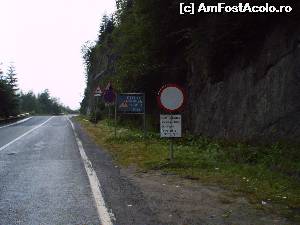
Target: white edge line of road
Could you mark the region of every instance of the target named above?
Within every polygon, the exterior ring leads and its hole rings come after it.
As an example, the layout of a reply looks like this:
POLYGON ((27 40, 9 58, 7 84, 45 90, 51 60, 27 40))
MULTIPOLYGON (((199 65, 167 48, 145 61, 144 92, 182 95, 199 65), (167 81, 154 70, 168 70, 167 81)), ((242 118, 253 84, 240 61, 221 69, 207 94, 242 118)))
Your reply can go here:
POLYGON ((96 173, 92 166, 91 162, 88 158, 83 147, 82 143, 77 134, 75 130, 75 128, 72 121, 67 117, 72 127, 79 150, 81 157, 83 161, 86 172, 88 176, 91 188, 94 198, 96 206, 99 219, 103 225, 113 225, 112 220, 110 215, 114 215, 111 213, 109 213, 107 208, 106 208, 104 199, 101 190, 101 185, 98 178, 96 173))
POLYGON ((26 132, 20 136, 10 142, 5 145, 1 147, 0 146, 0 151, 1 151, 5 149, 12 144, 19 140, 25 136, 29 134, 35 130, 39 128, 45 124, 53 118, 55 116, 53 116, 51 117, 41 124, 26 132))
POLYGON ((1 126, 0 129, 3 128, 11 126, 25 122, 33 117, 28 117, 30 118, 26 118, 22 120, 18 121, 14 123, 9 124, 4 126, 1 126))

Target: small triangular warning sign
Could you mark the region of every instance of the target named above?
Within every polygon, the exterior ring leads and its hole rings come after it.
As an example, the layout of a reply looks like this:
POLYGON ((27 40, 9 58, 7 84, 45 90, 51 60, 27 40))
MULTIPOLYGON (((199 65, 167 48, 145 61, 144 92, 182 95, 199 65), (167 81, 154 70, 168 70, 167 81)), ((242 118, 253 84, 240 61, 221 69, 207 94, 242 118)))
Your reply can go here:
POLYGON ((122 108, 128 108, 128 103, 126 99, 125 101, 120 104, 119 107, 122 108))

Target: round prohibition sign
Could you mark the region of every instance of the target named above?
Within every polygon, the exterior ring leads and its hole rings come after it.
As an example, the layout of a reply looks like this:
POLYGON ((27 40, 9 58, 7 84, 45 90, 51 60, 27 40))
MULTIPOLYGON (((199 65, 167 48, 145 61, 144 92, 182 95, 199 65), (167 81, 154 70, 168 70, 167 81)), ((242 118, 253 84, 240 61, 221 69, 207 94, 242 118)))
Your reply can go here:
POLYGON ((182 109, 186 100, 185 90, 176 84, 166 84, 168 85, 164 85, 160 90, 158 94, 157 99, 159 106, 164 110, 171 113, 174 112, 178 111, 182 109))

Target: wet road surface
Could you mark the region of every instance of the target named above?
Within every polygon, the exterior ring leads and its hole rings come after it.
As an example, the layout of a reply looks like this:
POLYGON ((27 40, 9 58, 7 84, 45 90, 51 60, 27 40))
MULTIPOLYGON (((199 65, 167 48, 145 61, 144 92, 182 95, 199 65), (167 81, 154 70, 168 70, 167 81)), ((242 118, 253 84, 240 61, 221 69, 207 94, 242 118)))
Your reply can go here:
MULTIPOLYGON (((54 117, 45 124, 9 146, 0 152, 0 224, 99 224, 97 213, 94 206, 93 197, 89 187, 89 182, 86 176, 74 138, 66 117, 54 117)), ((4 145, 49 119, 51 117, 35 117, 21 124, 0 129, 0 146, 4 145)))
MULTIPOLYGON (((39 224, 100 224, 99 215, 84 164, 79 152, 78 145, 68 117, 64 116, 51 117, 47 116, 34 117, 23 123, 14 125, 8 127, 0 128, 0 224, 28 224, 32 225, 39 224)), ((119 169, 113 163, 109 155, 94 145, 78 125, 74 123, 75 129, 89 159, 101 184, 101 191, 113 224, 158 224, 153 214, 147 205, 140 190, 132 184, 128 178, 122 175, 119 169)))

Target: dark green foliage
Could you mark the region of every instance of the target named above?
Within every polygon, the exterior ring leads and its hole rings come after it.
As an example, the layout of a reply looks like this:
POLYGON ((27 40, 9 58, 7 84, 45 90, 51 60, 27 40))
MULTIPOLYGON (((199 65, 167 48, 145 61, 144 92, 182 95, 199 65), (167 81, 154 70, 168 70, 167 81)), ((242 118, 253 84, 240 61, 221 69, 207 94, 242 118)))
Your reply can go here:
POLYGON ((13 65, 11 65, 8 70, 8 72, 6 76, 4 76, 1 72, 0 77, 0 117, 4 117, 13 116, 17 115, 19 112, 19 98, 17 85, 17 81, 15 69, 13 65))
POLYGON ((155 66, 151 57, 153 50, 153 35, 154 28, 150 19, 142 13, 143 6, 139 4, 135 4, 131 1, 118 0, 117 3, 117 11, 114 16, 109 17, 106 15, 102 18, 102 22, 100 29, 99 38, 96 45, 85 49, 84 54, 84 58, 87 70, 87 88, 84 99, 81 105, 81 112, 87 113, 89 108, 94 108, 93 91, 100 82, 104 86, 109 80, 112 81, 114 87, 120 91, 141 91, 144 86, 144 81, 141 79, 144 74, 155 74, 151 72, 155 66), (140 87, 140 90, 136 88, 140 87))
MULTIPOLYGON (((226 81, 231 73, 225 70, 229 65, 236 63, 244 63, 245 67, 250 63, 258 63, 257 58, 262 50, 266 39, 279 24, 283 25, 293 31, 299 22, 299 15, 297 11, 300 7, 296 1, 289 1, 295 12, 289 15, 283 14, 200 14, 193 16, 185 16, 179 15, 179 0, 117 0, 117 10, 112 21, 113 29, 107 29, 108 17, 103 18, 98 41, 94 46, 89 46, 86 50, 84 56, 86 67, 87 88, 81 106, 81 113, 95 116, 95 98, 92 94, 98 85, 104 87, 109 81, 118 92, 145 92, 147 97, 147 110, 148 118, 156 118, 151 121, 152 125, 159 124, 158 108, 156 104, 156 94, 161 85, 167 83, 177 83, 188 89, 194 86, 199 92, 189 96, 189 102, 183 115, 188 118, 190 109, 197 111, 202 105, 192 106, 206 84, 226 81)), ((177 141, 175 149, 175 163, 161 162, 163 156, 155 157, 145 162, 148 168, 161 168, 162 164, 166 170, 180 172, 184 175, 200 177, 206 170, 208 175, 213 174, 213 180, 220 174, 230 177, 237 177, 246 191, 252 191, 261 199, 266 198, 264 194, 257 194, 257 190, 252 189, 256 185, 273 198, 280 192, 286 196, 286 187, 297 196, 299 176, 299 145, 277 144, 262 145, 253 143, 240 143, 220 141, 200 137, 190 136, 177 141)), ((109 144, 124 144, 118 154, 132 154, 133 150, 132 146, 137 146, 138 141, 142 134, 134 134, 128 129, 123 129, 125 138, 121 137, 108 139, 109 144)), ((156 140, 155 145, 150 147, 144 144, 138 147, 132 158, 136 164, 136 154, 147 154, 157 149, 158 154, 168 147, 167 142, 164 146, 158 145, 162 142, 157 133, 147 132, 156 140), (145 152, 140 150, 146 146, 145 152)), ((126 124, 135 125, 139 129, 141 123, 136 118, 132 119, 133 123, 128 122, 128 118, 134 118, 127 116, 120 116, 119 124, 126 124)), ((261 77, 264 71, 259 71, 258 65, 257 80, 261 77)), ((188 124, 185 130, 192 133, 192 126, 188 124)), ((282 1, 275 0, 271 3, 278 3, 282 6, 282 1)), ((213 5, 212 0, 202 0, 213 5)), ((104 138, 102 132, 98 139, 104 138)), ((230 185, 234 179, 229 179, 230 185)), ((235 1, 224 1, 236 3, 235 1)))
MULTIPOLYGON (((178 83, 187 90, 188 99, 183 116, 185 120, 184 130, 191 132, 198 132, 194 125, 195 116, 202 106, 194 104, 204 88, 211 83, 225 82, 232 73, 232 69, 236 64, 242 68, 253 65, 255 82, 260 79, 266 74, 265 67, 266 62, 258 58, 268 37, 272 37, 272 32, 283 25, 291 31, 296 27, 300 17, 296 12, 299 8, 299 3, 290 3, 295 10, 291 15, 281 14, 198 14, 194 16, 184 16, 179 14, 179 0, 117 0, 117 10, 113 17, 103 16, 99 37, 95 45, 85 46, 84 57, 86 69, 87 86, 81 106, 81 113, 90 114, 95 108, 95 99, 93 93, 97 86, 105 87, 109 81, 117 92, 146 92, 146 112, 152 119, 152 126, 159 124, 159 109, 156 102, 156 96, 159 89, 165 83, 178 83)), ((210 0, 204 0, 204 2, 212 4, 210 0)), ((246 118, 251 117, 246 114, 246 118)), ((234 1, 225 1, 234 3, 234 1)))
POLYGON ((64 106, 56 99, 50 96, 48 89, 44 91, 36 96, 31 90, 27 93, 19 92, 17 83, 17 79, 15 69, 13 65, 11 65, 8 70, 7 74, 4 76, 2 71, 0 71, 0 118, 7 118, 10 116, 15 116, 20 113, 28 113, 49 114, 53 114, 57 115, 63 113, 76 113, 69 108, 64 106))
POLYGON ((170 82, 176 82, 184 85, 186 81, 186 76, 187 70, 185 50, 190 43, 190 31, 198 21, 193 18, 180 16, 178 12, 178 3, 170 0, 161 1, 157 0, 117 0, 117 10, 113 16, 103 16, 98 40, 95 46, 84 46, 85 51, 83 55, 86 66, 87 78, 87 89, 81 107, 81 112, 85 113, 89 113, 94 106, 93 92, 97 85, 105 86, 109 80, 115 89, 120 92, 146 92, 148 111, 153 112, 157 111, 155 96, 161 85, 170 82))
POLYGON ((58 115, 62 113, 75 113, 69 108, 64 106, 55 98, 51 97, 49 91, 46 89, 41 93, 36 96, 31 90, 27 93, 21 93, 20 98, 20 106, 21 112, 29 112, 35 114, 35 113, 40 114, 51 114, 58 115))
POLYGON ((38 104, 40 105, 39 109, 39 113, 43 113, 50 112, 52 111, 52 107, 53 103, 50 97, 49 91, 47 90, 45 90, 45 91, 39 94, 37 98, 38 104))
MULTIPOLYGON (((93 46, 89 46, 84 55, 87 68, 87 88, 82 106, 82 112, 88 112, 87 108, 94 108, 93 91, 98 84, 105 85, 109 80, 117 90, 133 92, 141 91, 146 93, 148 104, 148 111, 153 114, 156 108, 155 95, 162 84, 175 82, 187 87, 187 77, 195 68, 204 85, 207 81, 216 82, 224 80, 229 75, 224 72, 225 66, 238 59, 242 55, 250 61, 255 60, 267 33, 280 23, 288 24, 292 28, 296 26, 295 22, 300 20, 295 11, 300 7, 298 3, 290 2, 294 9, 294 12, 287 17, 285 14, 265 14, 261 15, 245 14, 198 14, 194 16, 184 16, 179 14, 179 0, 116 0, 117 10, 112 18, 106 15, 102 19, 98 42, 93 46)), ((204 0, 208 5, 213 3, 208 0, 204 0)), ((228 4, 237 2, 226 0, 228 4)), ((277 4, 281 1, 273 1, 277 4)))
POLYGON ((9 111, 8 104, 9 106, 9 95, 10 89, 9 91, 9 86, 6 81, 1 79, 0 82, 0 117, 5 117, 9 116, 10 112, 9 111))
POLYGON ((21 111, 25 112, 29 112, 33 113, 37 111, 37 106, 38 104, 37 99, 35 95, 32 91, 27 92, 29 93, 21 93, 20 98, 21 111))

